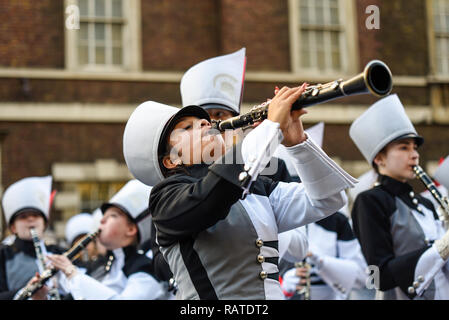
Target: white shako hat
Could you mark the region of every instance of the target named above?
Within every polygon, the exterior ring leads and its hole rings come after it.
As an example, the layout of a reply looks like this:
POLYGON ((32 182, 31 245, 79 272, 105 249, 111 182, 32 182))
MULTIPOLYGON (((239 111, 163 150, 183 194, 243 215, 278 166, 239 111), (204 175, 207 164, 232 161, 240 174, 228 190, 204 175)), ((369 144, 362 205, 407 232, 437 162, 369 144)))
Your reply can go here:
POLYGON ((375 157, 386 145, 393 141, 408 138, 414 138, 419 147, 424 141, 422 137, 418 135, 412 123, 408 117, 402 104, 397 95, 393 94, 386 97, 378 101, 372 105, 360 116, 352 123, 349 132, 351 138, 367 161, 372 165, 375 157))
POLYGON ((93 216, 89 213, 81 213, 71 217, 67 222, 65 228, 65 237, 68 244, 72 245, 74 240, 79 236, 88 234, 93 232, 94 220, 93 216))
POLYGON ((46 176, 42 177, 28 177, 20 180, 10 185, 5 191, 3 195, 2 204, 3 210, 7 224, 10 225, 13 219, 22 212, 30 210, 40 212, 46 221, 48 221, 50 212, 50 204, 52 181, 52 176, 46 176))
POLYGON ((166 170, 161 164, 160 157, 164 151, 168 134, 174 126, 177 119, 186 116, 194 116, 205 119, 210 120, 208 113, 203 109, 197 106, 188 106, 181 109, 151 101, 147 101, 138 106, 133 112, 128 120, 124 131, 123 144, 123 151, 125 160, 128 168, 135 178, 149 186, 154 186, 165 178, 166 170))
POLYGON ((233 53, 212 58, 203 61, 193 66, 185 72, 181 80, 180 87, 183 107, 191 105, 197 105, 205 109, 216 108, 225 109, 230 111, 237 115, 240 113, 240 106, 243 93, 246 64, 246 49, 243 48, 233 53))
POLYGON ((100 207, 103 214, 105 213, 107 209, 113 206, 118 208, 124 212, 138 227, 138 235, 140 244, 151 238, 151 216, 148 209, 150 194, 152 187, 146 185, 135 179, 129 181, 107 202, 100 207))
POLYGON ((94 221, 91 232, 97 231, 101 223, 101 220, 103 216, 103 214, 100 208, 98 208, 93 211, 92 216, 94 221))
POLYGON ((439 165, 434 174, 434 176, 435 180, 449 190, 449 156, 447 156, 443 162, 439 165))

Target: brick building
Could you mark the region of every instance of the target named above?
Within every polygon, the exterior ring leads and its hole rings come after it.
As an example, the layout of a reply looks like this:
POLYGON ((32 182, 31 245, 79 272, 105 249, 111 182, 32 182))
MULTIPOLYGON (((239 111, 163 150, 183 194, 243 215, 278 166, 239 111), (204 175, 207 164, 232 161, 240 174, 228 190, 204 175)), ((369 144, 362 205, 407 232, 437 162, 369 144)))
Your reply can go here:
MULTIPOLYGON (((57 193, 52 224, 59 236, 67 217, 82 211, 91 211, 108 198, 130 177, 122 155, 122 133, 128 117, 137 105, 148 99, 177 106, 181 104, 179 85, 182 74, 192 65, 207 58, 232 52, 244 46, 247 51, 247 68, 243 110, 272 96, 274 86, 327 82, 340 78, 347 79, 362 71, 366 63, 373 59, 383 60, 394 74, 394 93, 398 93, 418 131, 427 140, 420 152, 423 166, 431 174, 439 158, 449 154, 449 12, 449 0, 278 0, 38 0, 0 0, 0 186, 4 189, 16 180, 29 176, 53 175, 57 193)), ((307 126, 323 120, 326 124, 323 148, 349 172, 356 177, 369 168, 347 133, 351 122, 377 99, 371 95, 360 95, 332 101, 309 109, 309 114, 303 119, 307 126)))

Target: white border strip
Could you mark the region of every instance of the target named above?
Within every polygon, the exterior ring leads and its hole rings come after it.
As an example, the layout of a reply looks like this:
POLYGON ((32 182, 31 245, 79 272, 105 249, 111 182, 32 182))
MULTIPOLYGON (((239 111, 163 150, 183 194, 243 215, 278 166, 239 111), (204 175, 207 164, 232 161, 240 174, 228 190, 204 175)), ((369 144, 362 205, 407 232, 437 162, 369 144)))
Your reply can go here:
MULTIPOLYGON (((84 122, 88 123, 92 122, 111 123, 125 123, 138 105, 124 104, 111 105, 103 104, 91 104, 69 103, 65 104, 57 103, 17 103, 0 103, 0 121, 29 122, 84 122)), ((342 124, 347 124, 352 122, 370 106, 366 105, 350 105, 324 104, 313 106, 308 108, 308 114, 304 116, 303 121, 306 123, 312 123, 323 121, 327 123, 342 124)), ((433 112, 431 107, 427 106, 407 106, 406 111, 412 122, 429 124, 435 121, 435 116, 440 116, 439 123, 449 123, 449 112, 437 114, 433 112)), ((254 105, 250 104, 243 104, 241 109, 242 113, 246 112, 254 105)))
MULTIPOLYGON (((51 69, 10 68, 0 68, 0 78, 18 78, 41 79, 81 80, 122 81, 157 82, 179 83, 183 75, 183 72, 87 72, 51 69)), ((283 72, 266 72, 250 71, 246 73, 245 81, 254 82, 277 82, 281 83, 290 82, 295 82, 299 83, 304 82, 314 83, 315 82, 326 83, 341 78, 346 80, 356 75, 329 74, 322 76, 312 73, 303 72, 299 73, 283 72)), ((395 86, 402 86, 425 87, 428 83, 437 81, 434 77, 430 78, 415 76, 394 76, 393 82, 395 86)), ((449 78, 440 78, 438 81, 449 82, 449 78)))

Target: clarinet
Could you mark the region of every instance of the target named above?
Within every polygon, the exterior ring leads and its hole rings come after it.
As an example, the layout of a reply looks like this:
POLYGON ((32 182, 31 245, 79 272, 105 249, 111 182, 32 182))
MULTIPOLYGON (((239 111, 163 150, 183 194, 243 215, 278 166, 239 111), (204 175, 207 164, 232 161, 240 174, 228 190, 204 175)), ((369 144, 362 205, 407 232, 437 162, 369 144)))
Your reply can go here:
POLYGON ((310 292, 311 290, 311 284, 310 273, 311 265, 304 258, 304 260, 300 262, 296 262, 295 265, 296 268, 306 268, 307 270, 306 284, 303 286, 301 290, 297 291, 298 294, 302 295, 303 299, 306 300, 310 300, 311 298, 310 292))
POLYGON ((30 232, 35 250, 36 256, 38 260, 39 267, 39 271, 42 272, 45 270, 45 263, 44 258, 40 244, 40 240, 36 231, 35 228, 32 228, 31 227, 30 232))
MULTIPOLYGON (((25 300, 29 298, 37 291, 44 286, 46 282, 58 272, 57 268, 50 267, 52 268, 46 268, 39 277, 38 281, 34 283, 28 285, 23 288, 18 292, 14 298, 14 300, 25 300)), ((73 261, 79 253, 82 250, 93 240, 100 234, 100 229, 94 232, 85 236, 81 239, 70 249, 63 254, 65 256, 70 260, 73 261)))
POLYGON ((413 169, 417 178, 421 181, 434 198, 438 203, 441 206, 436 209, 440 219, 443 223, 444 228, 447 230, 449 229, 449 201, 447 197, 442 195, 432 180, 424 171, 419 165, 413 166, 413 169))
MULTIPOLYGON (((43 254, 40 240, 36 231, 35 228, 31 228, 30 231, 37 258, 38 260, 40 274, 41 273, 45 270, 45 263, 43 254)), ((51 288, 48 293, 50 300, 60 300, 59 292, 58 292, 57 288, 51 288)))
MULTIPOLYGON (((309 86, 292 105, 292 110, 297 110, 306 107, 322 103, 342 97, 360 94, 365 94, 370 93, 376 96, 382 97, 387 95, 391 92, 393 84, 391 71, 386 64, 378 60, 371 60, 365 67, 363 72, 345 81, 340 79, 324 84, 318 84, 313 86, 309 86)), ((250 126, 256 122, 262 121, 268 117, 268 107, 271 100, 268 101, 254 107, 247 113, 221 121, 212 121, 212 128, 222 132, 228 129, 244 128, 250 126)))

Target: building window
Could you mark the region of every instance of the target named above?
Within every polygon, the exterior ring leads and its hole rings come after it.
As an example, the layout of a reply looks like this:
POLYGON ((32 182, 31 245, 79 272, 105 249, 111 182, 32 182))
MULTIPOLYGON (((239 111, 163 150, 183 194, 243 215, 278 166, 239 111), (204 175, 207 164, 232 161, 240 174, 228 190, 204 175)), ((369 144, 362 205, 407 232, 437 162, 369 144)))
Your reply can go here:
POLYGON ((445 0, 433 0, 433 9, 434 43, 434 61, 435 73, 439 75, 445 75, 449 74, 449 1, 445 0))
POLYGON ((66 0, 66 8, 70 5, 74 5, 78 8, 79 16, 79 29, 66 30, 66 64, 68 69, 78 70, 95 71, 109 70, 113 71, 128 70, 140 70, 140 0, 66 0))
POLYGON ((77 183, 75 186, 76 191, 80 196, 80 205, 79 212, 87 212, 92 213, 96 209, 100 207, 104 202, 106 202, 124 186, 125 182, 84 182, 82 183, 77 183))
POLYGON ((84 0, 79 0, 80 18, 80 28, 78 34, 78 63, 80 66, 89 65, 123 65, 122 53, 123 47, 123 31, 125 20, 123 14, 123 0, 96 0, 92 1, 84 0))
POLYGON ((307 71, 325 73, 350 73, 357 69, 358 65, 357 60, 353 61, 351 58, 356 57, 355 20, 354 5, 352 0, 289 0, 291 41, 292 47, 293 71, 298 72, 307 71), (348 66, 348 60, 356 66, 348 66))

